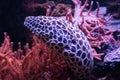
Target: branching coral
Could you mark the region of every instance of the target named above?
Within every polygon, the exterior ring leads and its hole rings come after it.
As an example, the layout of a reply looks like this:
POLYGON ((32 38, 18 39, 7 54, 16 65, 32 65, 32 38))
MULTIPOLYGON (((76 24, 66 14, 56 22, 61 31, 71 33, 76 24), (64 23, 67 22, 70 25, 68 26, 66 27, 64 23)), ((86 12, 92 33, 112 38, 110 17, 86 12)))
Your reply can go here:
POLYGON ((16 59, 15 55, 12 49, 13 45, 12 41, 11 43, 10 40, 9 36, 5 33, 4 32, 5 37, 4 42, 0 48, 0 63, 1 61, 0 67, 1 65, 0 71, 1 75, 0 76, 1 79, 7 80, 8 78, 8 76, 11 80, 14 79, 14 80, 20 78, 18 79, 23 79, 23 74, 21 70, 22 68, 21 64, 22 65, 20 61, 16 59))
POLYGON ((64 60, 48 48, 47 47, 46 45, 35 36, 33 38, 33 43, 32 48, 31 50, 28 43, 27 42, 25 46, 24 45, 25 55, 23 55, 23 49, 21 49, 21 44, 19 41, 18 45, 18 49, 17 51, 13 51, 13 44, 10 40, 9 36, 5 33, 4 32, 5 37, 4 41, 1 47, 0 48, 0 79, 5 80, 37 80, 41 79, 44 80, 66 80, 69 76, 69 74, 67 72, 68 68, 64 60))
POLYGON ((85 8, 88 4, 87 5, 88 0, 86 0, 86 1, 83 6, 79 3, 82 3, 76 0, 73 0, 73 1, 75 5, 75 12, 74 17, 75 19, 78 23, 80 29, 84 32, 91 44, 91 46, 93 49, 93 54, 95 58, 100 59, 100 57, 104 54, 96 54, 96 50, 95 52, 94 47, 96 47, 100 49, 101 49, 101 45, 107 43, 111 41, 111 39, 115 41, 112 34, 114 31, 107 29, 104 28, 104 27, 107 23, 112 17, 111 15, 108 19, 101 18, 103 17, 99 16, 99 4, 97 1, 98 8, 96 14, 93 14, 91 10, 92 8, 93 2, 91 2, 89 10, 88 10, 86 13, 85 8), (106 39, 107 36, 107 41, 106 39))

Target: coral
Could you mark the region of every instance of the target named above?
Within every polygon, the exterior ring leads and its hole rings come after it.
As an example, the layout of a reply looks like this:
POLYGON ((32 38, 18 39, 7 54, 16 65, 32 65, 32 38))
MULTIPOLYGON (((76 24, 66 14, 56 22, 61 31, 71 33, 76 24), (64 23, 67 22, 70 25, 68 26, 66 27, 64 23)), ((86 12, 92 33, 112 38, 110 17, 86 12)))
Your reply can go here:
MULTIPOLYGON (((45 14, 46 16, 57 16, 58 17, 59 16, 60 17, 60 16, 65 16, 67 14, 67 12, 69 10, 69 8, 71 8, 72 6, 68 4, 63 4, 63 3, 57 3, 53 1, 49 1, 49 0, 47 0, 45 3, 42 3, 42 4, 38 3, 34 1, 31 1, 30 3, 24 2, 24 4, 23 4, 26 11, 28 11, 30 13, 31 12, 31 14, 33 14, 33 11, 31 11, 31 10, 35 10, 36 8, 40 8, 40 9, 46 9, 46 14, 45 14), (29 11, 30 10, 30 11, 29 11)), ((59 2, 59 1, 58 2, 59 2)))
POLYGON ((69 7, 67 5, 59 3, 60 4, 57 4, 55 8, 52 12, 50 16, 65 16, 67 13, 67 11, 69 7))
POLYGON ((4 37, 4 41, 0 48, 0 79, 5 80, 37 80, 41 80, 39 79, 46 80, 66 80, 69 76, 67 64, 65 63, 64 59, 63 59, 56 54, 55 53, 55 52, 50 50, 46 45, 35 36, 33 36, 33 42, 31 50, 29 44, 30 43, 26 43, 26 46, 25 44, 24 49, 21 49, 21 45, 20 41, 18 44, 18 48, 17 51, 13 51, 13 46, 14 48, 13 42, 10 42, 10 39, 6 32, 5 34, 4 32, 5 39, 4 37), (23 56, 23 51, 26 54, 24 55, 23 56))
POLYGON ((99 4, 97 1, 97 7, 98 7, 95 15, 92 11, 91 11, 93 3, 94 2, 91 2, 89 10, 86 11, 85 9, 87 8, 85 8, 88 4, 87 5, 88 1, 88 0, 85 1, 84 5, 81 5, 81 2, 77 0, 73 0, 73 1, 75 5, 75 10, 74 17, 75 19, 78 23, 79 28, 84 32, 90 42, 92 49, 94 57, 95 58, 101 60, 100 58, 103 54, 104 56, 104 53, 98 53, 97 50, 96 52, 94 48, 97 47, 95 48, 101 49, 101 45, 105 44, 112 41, 115 41, 115 38, 114 40, 112 33, 115 31, 108 29, 107 29, 104 27, 107 23, 112 17, 111 15, 108 19, 104 19, 103 17, 99 16, 99 4))
MULTIPOLYGON (((5 33, 4 32, 5 37, 4 41, 0 48, 0 79, 5 80, 36 80, 40 79, 45 80, 65 80, 69 78, 68 68, 64 60, 59 57, 58 55, 54 54, 55 52, 46 47, 46 45, 35 36, 34 35, 32 48, 30 48, 30 44, 28 43, 27 42, 23 49, 21 48, 21 44, 19 41, 18 45, 18 49, 17 51, 13 51, 14 44, 10 40, 9 36, 5 33)), ((92 1, 89 9, 88 11, 85 7, 89 4, 87 4, 87 0, 86 1, 84 5, 81 5, 81 2, 78 0, 71 0, 73 1, 75 5, 75 9, 73 9, 67 5, 65 4, 55 4, 53 1, 41 4, 37 3, 38 2, 34 3, 34 0, 30 1, 29 0, 27 1, 32 3, 30 4, 26 5, 29 13, 30 11, 33 16, 34 14, 34 8, 42 8, 40 7, 46 8, 46 16, 57 16, 61 17, 62 16, 66 16, 66 19, 70 21, 72 23, 74 20, 72 15, 74 10, 74 16, 75 20, 81 21, 79 23, 79 27, 86 35, 88 39, 89 40, 93 50, 93 53, 94 57, 100 60, 101 60, 100 56, 105 54, 101 53, 101 54, 94 48, 96 47, 100 49, 101 49, 101 45, 106 44, 110 42, 110 44, 114 44, 112 42, 116 41, 115 40, 113 37, 113 33, 114 31, 107 29, 104 28, 105 24, 109 21, 111 17, 107 19, 101 18, 101 16, 99 16, 99 5, 97 2, 98 6, 98 9, 96 14, 92 13, 92 6, 93 2, 92 1), (53 9, 53 10, 51 9, 52 7, 53 9), (33 12, 31 11, 32 9, 33 11, 33 12)), ((118 6, 118 3, 114 3, 116 4, 107 3, 109 4, 113 7, 117 4, 118 6)), ((114 15, 119 17, 120 16, 113 13, 114 15)), ((120 41, 118 41, 119 43, 119 47, 120 45, 120 41)), ((109 10, 108 13, 110 12, 109 10)))

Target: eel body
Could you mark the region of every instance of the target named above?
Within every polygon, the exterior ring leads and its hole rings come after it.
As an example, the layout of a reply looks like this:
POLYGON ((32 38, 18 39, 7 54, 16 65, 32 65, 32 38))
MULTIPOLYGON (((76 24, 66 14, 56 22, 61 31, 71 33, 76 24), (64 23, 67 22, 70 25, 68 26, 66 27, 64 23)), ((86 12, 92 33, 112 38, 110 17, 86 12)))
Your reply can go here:
POLYGON ((77 80, 89 80, 88 77, 89 76, 91 71, 93 67, 93 56, 91 52, 91 47, 88 40, 87 39, 85 35, 78 27, 78 26, 73 23, 70 23, 69 21, 62 19, 54 17, 42 16, 29 16, 25 18, 24 24, 32 33, 36 35, 42 40, 52 49, 56 51, 56 53, 63 57, 66 61, 71 69, 74 73, 76 77, 77 80))

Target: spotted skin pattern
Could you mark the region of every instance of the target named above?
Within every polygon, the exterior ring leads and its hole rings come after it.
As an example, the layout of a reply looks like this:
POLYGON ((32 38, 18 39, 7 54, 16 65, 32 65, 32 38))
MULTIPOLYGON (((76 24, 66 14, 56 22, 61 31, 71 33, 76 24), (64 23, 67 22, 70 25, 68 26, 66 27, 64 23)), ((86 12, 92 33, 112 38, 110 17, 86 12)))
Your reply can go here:
POLYGON ((28 18, 27 16, 24 22, 24 25, 40 38, 42 40, 52 49, 56 51, 56 53, 57 53, 65 59, 71 69, 74 73, 76 77, 77 80, 90 80, 85 76, 88 76, 91 70, 92 70, 93 64, 93 56, 91 52, 91 48, 87 39, 84 34, 74 23, 70 23, 69 21, 55 17, 37 16, 29 16, 28 18))

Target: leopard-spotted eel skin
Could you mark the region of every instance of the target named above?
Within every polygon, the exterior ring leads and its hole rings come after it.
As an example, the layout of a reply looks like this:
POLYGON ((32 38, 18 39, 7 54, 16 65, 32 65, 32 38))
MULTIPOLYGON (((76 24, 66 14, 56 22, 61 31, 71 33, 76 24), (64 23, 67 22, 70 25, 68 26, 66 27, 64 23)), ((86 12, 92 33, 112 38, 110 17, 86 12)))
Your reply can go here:
POLYGON ((91 71, 93 67, 93 56, 91 52, 91 48, 89 42, 86 37, 84 33, 78 28, 78 26, 73 23, 71 23, 68 21, 64 19, 56 18, 58 17, 41 16, 29 16, 25 18, 24 25, 34 34, 35 34, 42 40, 52 49, 56 51, 56 53, 63 57, 68 64, 71 70, 75 75, 76 79, 73 80, 89 80, 89 76, 91 71))

